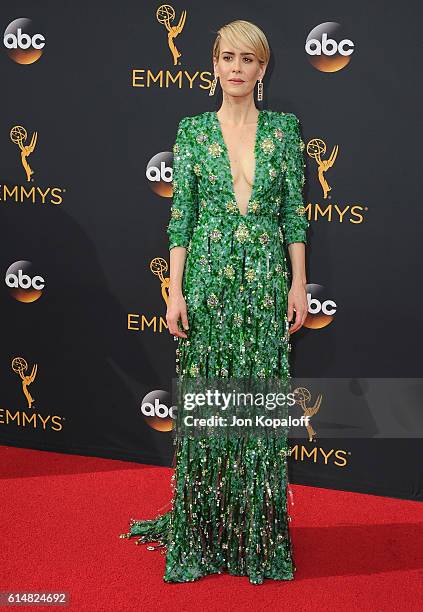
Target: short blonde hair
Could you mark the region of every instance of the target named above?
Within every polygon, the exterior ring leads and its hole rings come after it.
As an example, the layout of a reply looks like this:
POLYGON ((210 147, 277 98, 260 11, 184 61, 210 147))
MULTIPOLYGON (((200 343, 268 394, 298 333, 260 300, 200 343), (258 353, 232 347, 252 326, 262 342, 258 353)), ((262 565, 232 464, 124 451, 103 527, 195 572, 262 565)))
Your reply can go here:
POLYGON ((268 64, 270 57, 270 48, 266 37, 263 31, 257 26, 249 21, 241 20, 235 20, 221 27, 217 32, 217 36, 213 46, 212 56, 217 60, 219 60, 221 37, 225 37, 233 46, 238 46, 239 42, 243 42, 252 47, 258 59, 261 64, 268 64))

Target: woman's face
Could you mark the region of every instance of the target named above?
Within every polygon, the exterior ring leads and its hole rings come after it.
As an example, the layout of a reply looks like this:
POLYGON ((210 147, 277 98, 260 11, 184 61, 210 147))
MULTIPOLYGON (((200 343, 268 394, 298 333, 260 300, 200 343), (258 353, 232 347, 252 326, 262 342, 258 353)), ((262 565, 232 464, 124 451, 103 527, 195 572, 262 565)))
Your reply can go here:
POLYGON ((222 37, 220 43, 220 49, 218 61, 213 57, 215 75, 219 77, 222 89, 225 94, 236 97, 246 96, 252 93, 258 79, 263 78, 265 71, 265 66, 261 65, 252 47, 240 42, 238 47, 231 45, 226 39, 222 37))

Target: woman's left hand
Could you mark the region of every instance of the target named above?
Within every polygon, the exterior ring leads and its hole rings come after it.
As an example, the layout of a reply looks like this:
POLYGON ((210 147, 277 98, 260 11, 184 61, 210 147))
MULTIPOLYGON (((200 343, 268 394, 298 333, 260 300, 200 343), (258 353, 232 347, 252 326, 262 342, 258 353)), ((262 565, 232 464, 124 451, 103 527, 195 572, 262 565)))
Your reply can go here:
POLYGON ((288 294, 288 321, 293 320, 294 311, 295 309, 295 323, 289 327, 289 333, 292 334, 302 327, 307 316, 308 312, 308 305, 305 284, 306 283, 293 281, 288 294))

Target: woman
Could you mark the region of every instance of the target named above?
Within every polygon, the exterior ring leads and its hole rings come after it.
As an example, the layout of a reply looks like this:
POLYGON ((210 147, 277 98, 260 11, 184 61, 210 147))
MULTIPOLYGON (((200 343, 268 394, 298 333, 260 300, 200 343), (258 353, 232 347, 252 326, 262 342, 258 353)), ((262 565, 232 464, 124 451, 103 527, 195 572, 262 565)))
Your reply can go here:
MULTIPOLYGON (((174 146, 173 201, 168 229, 170 254, 170 281, 167 319, 170 333, 179 338, 176 361, 179 380, 238 378, 260 380, 289 380, 290 335, 302 326, 307 314, 305 255, 307 222, 302 197, 304 144, 300 136, 298 119, 295 114, 255 109, 253 88, 259 80, 259 95, 270 54, 268 42, 263 32, 251 22, 239 20, 220 28, 213 48, 214 80, 209 94, 213 95, 218 78, 224 93, 220 111, 185 117, 180 121, 174 146), (288 269, 285 254, 288 250, 291 262, 292 282, 288 293, 288 269)), ((293 580, 295 569, 288 526, 287 499, 287 436, 260 436, 253 433, 239 436, 179 436, 176 443, 176 463, 172 509, 152 520, 131 520, 130 532, 120 537, 142 536, 136 542, 157 542, 166 548, 165 582, 185 582, 225 570, 234 575, 247 576, 252 584, 261 584, 264 579, 293 580)))

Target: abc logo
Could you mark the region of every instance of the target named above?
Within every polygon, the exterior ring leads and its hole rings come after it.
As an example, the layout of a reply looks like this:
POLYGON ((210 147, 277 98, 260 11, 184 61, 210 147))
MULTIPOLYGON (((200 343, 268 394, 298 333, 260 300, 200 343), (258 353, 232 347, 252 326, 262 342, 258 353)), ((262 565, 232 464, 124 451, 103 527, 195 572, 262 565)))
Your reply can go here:
POLYGON ((148 163, 146 171, 146 176, 149 182, 151 189, 158 195, 164 197, 172 197, 173 193, 172 179, 173 177, 172 167, 173 161, 173 154, 169 152, 161 152, 154 156, 148 163))
POLYGON ((151 428, 161 432, 168 432, 172 430, 175 416, 176 406, 170 406, 170 395, 168 392, 161 390, 154 390, 147 394, 143 399, 141 405, 141 412, 143 415, 146 422, 151 428))
POLYGON ((26 303, 33 302, 39 299, 43 292, 45 285, 45 281, 43 277, 34 273, 33 264, 28 261, 23 260, 14 263, 9 267, 6 273, 5 281, 11 295, 18 301, 26 303))
POLYGON ((308 305, 308 314, 304 323, 304 327, 311 329, 320 329, 329 325, 332 321, 336 313, 337 305, 333 300, 328 298, 326 294, 326 290, 323 286, 316 284, 307 284, 306 289, 308 305))
POLYGON ((18 18, 11 22, 6 29, 4 35, 4 45, 7 50, 9 57, 18 64, 31 64, 35 62, 41 57, 45 43, 45 39, 43 35, 34 31, 31 20, 26 18, 18 18))
POLYGON ((306 40, 305 49, 311 64, 320 71, 325 72, 335 72, 341 70, 350 62, 350 58, 354 51, 354 45, 353 41, 346 37, 340 24, 333 22, 325 22, 316 27, 311 31, 306 40))

